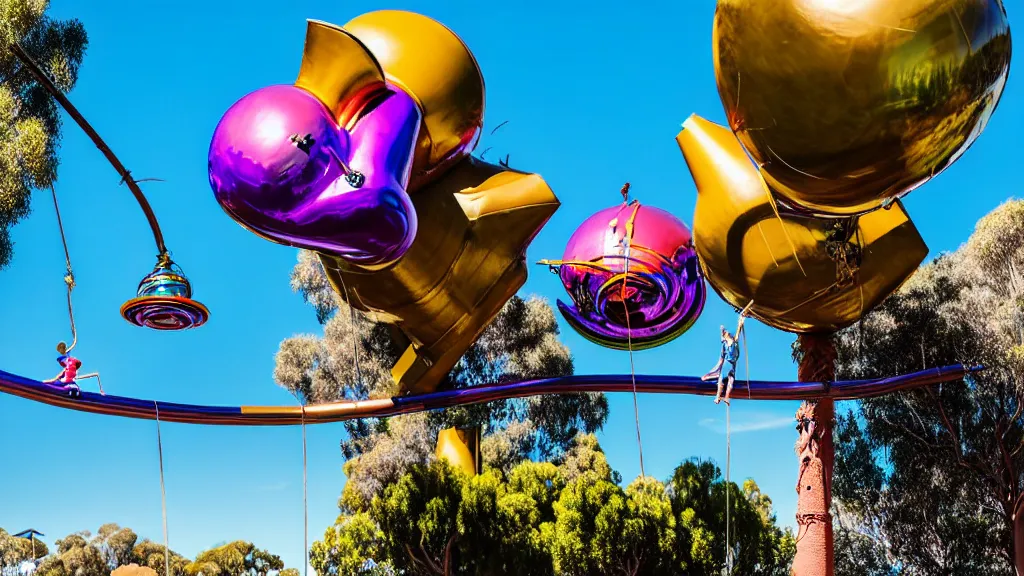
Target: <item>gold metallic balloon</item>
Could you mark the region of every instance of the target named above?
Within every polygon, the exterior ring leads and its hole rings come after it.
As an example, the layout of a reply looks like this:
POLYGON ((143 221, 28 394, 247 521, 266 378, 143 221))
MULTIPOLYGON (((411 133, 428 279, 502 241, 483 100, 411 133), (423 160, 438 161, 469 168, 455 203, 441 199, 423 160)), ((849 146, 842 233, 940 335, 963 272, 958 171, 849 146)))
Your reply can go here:
POLYGON ((726 128, 692 115, 676 138, 696 184, 698 196, 694 220, 694 243, 706 278, 725 301, 740 309, 754 301, 750 314, 772 327, 796 333, 834 331, 853 324, 882 301, 912 275, 927 254, 927 248, 900 202, 858 217, 823 219, 778 212, 765 184, 735 136, 726 128))
POLYGON ((478 475, 481 471, 480 438, 480 428, 465 428, 461 429, 451 428, 439 431, 435 454, 438 459, 446 459, 453 466, 462 470, 469 475, 478 475))
POLYGON ((352 128, 348 124, 358 116, 359 108, 368 104, 365 97, 383 86, 385 82, 383 69, 375 57, 364 44, 342 28, 325 22, 308 20, 307 31, 301 67, 295 85, 310 92, 331 109, 343 127, 352 128))
POLYGON ((384 9, 356 17, 343 27, 364 43, 380 63, 388 81, 400 87, 417 101, 423 114, 423 122, 409 189, 416 191, 438 174, 468 155, 478 142, 483 123, 484 99, 484 80, 480 69, 470 50, 456 34, 437 21, 416 13, 384 9))
POLYGON ((957 160, 982 132, 1001 97, 1009 69, 1012 42, 1006 15, 1000 0, 719 0, 714 27, 714 57, 719 91, 732 128, 758 164, 769 187, 787 202, 816 214, 849 215, 867 212, 916 188, 957 160))
POLYGON ((510 298, 526 281, 525 249, 559 206, 558 199, 540 176, 510 170, 469 156, 412 197, 418 220, 418 233, 408 252, 397 263, 380 270, 361 269, 329 255, 319 255, 327 275, 336 291, 356 308, 373 314, 378 320, 395 324, 409 341, 406 351, 392 372, 402 394, 432 392, 510 298))

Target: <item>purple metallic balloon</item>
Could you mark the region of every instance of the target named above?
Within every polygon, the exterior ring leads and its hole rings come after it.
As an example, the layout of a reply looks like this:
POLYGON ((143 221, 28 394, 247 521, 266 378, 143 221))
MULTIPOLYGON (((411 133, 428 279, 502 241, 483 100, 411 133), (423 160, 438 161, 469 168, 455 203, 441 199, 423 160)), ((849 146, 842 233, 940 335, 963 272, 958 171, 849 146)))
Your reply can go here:
POLYGON ((332 254, 358 265, 386 265, 402 257, 413 242, 417 227, 416 213, 406 191, 421 117, 415 102, 402 90, 384 90, 350 133, 337 125, 328 108, 312 94, 296 86, 280 85, 260 89, 242 98, 226 112, 214 132, 209 153, 209 178, 218 202, 233 219, 257 234, 275 242, 332 254))
POLYGON ((572 298, 574 307, 559 301, 558 307, 570 325, 583 336, 596 343, 614 349, 645 349, 662 345, 684 333, 701 314, 706 296, 706 290, 688 228, 682 222, 666 211, 632 202, 603 210, 587 219, 574 233, 567 244, 563 259, 557 269, 565 289, 572 298))

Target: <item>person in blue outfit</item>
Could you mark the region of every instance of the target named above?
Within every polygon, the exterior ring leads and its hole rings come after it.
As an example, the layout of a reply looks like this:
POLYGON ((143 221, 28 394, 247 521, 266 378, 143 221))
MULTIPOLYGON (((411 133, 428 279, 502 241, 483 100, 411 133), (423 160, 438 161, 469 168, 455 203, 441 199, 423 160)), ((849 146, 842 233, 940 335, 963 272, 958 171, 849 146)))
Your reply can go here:
POLYGON ((746 317, 746 313, 750 306, 749 304, 741 314, 735 334, 730 334, 723 324, 720 328, 722 347, 719 360, 709 373, 703 376, 702 381, 708 381, 717 378, 717 391, 715 399, 716 405, 724 399, 727 406, 730 402, 730 397, 735 379, 736 365, 740 357, 739 336, 743 329, 746 317), (723 388, 725 388, 725 394, 723 399, 723 388))

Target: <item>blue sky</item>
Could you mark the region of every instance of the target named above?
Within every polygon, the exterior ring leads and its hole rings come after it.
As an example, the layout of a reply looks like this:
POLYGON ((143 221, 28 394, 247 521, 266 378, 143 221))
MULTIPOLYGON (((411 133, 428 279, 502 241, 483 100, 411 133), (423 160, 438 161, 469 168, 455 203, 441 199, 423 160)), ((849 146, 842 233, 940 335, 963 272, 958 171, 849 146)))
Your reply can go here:
MULTIPOLYGON (((359 13, 382 8, 408 9, 432 16, 461 34, 480 62, 487 82, 487 130, 507 120, 508 124, 480 144, 491 160, 508 153, 514 167, 542 174, 564 204, 529 250, 529 260, 558 256, 574 228, 594 211, 616 203, 622 182, 631 181, 635 197, 691 221, 696 192, 673 138, 690 112, 723 123, 711 58, 712 1, 610 3, 420 1, 340 2, 53 0, 52 15, 82 19, 92 40, 72 99, 136 176, 166 179, 144 185, 174 256, 192 280, 197 298, 212 308, 212 321, 199 331, 165 334, 134 328, 119 317, 118 308, 154 263, 155 251, 142 213, 111 168, 78 128, 66 121, 58 188, 78 284, 75 294, 83 371, 101 371, 107 393, 206 404, 288 404, 294 399, 272 381, 273 356, 281 339, 299 333, 319 333, 314 314, 287 286, 296 251, 261 240, 229 220, 213 199, 206 175, 207 147, 217 120, 235 100, 258 87, 295 80, 307 17, 342 24, 359 13)), ((162 536, 154 423, 81 414, 2 396, 0 402, 0 526, 12 531, 35 527, 52 538, 115 521, 159 542, 162 536)), ((300 429, 247 429, 164 424, 163 433, 171 548, 190 556, 223 540, 248 539, 281 555, 289 566, 301 565, 303 533, 300 429)), ((54 345, 69 336, 63 293, 63 256, 49 194, 36 193, 33 214, 15 229, 16 253, 12 265, 0 273, 0 368, 41 379, 56 374, 54 345)), ((907 206, 934 255, 963 243, 977 219, 1019 190, 1017 172, 1024 104, 1015 70, 1001 105, 983 138, 956 165, 908 198, 907 206)), ((781 523, 795 526, 794 403, 736 403, 733 412, 733 479, 753 477, 774 500, 781 523)), ((639 400, 647 473, 664 479, 681 460, 696 456, 725 462, 724 408, 698 397, 644 396, 639 400)), ((735 314, 712 293, 702 318, 690 332, 664 347, 635 355, 638 373, 702 374, 716 361, 718 324, 735 322, 735 314)), ((336 500, 343 485, 340 425, 309 427, 310 535, 317 538, 337 515, 336 500)), ((629 480, 639 473, 630 396, 615 394, 601 439, 613 465, 629 480)), ((794 380, 789 336, 751 321, 748 332, 752 377, 794 380)), ((564 327, 579 373, 627 373, 628 357, 593 346, 564 327)), ((523 292, 555 300, 563 295, 555 278, 537 266, 523 292)))

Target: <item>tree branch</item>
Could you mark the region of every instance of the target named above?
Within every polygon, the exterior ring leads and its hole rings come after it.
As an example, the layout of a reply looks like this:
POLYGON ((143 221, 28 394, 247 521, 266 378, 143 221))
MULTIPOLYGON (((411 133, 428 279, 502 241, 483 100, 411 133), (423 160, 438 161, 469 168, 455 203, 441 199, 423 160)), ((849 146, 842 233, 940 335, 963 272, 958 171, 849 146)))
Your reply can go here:
POLYGON ((926 392, 932 397, 935 402, 944 426, 951 436, 955 454, 960 465, 970 470, 974 470, 986 478, 994 487, 999 485, 1000 479, 997 478, 994 470, 986 469, 982 464, 975 462, 968 462, 964 455, 960 438, 947 415, 942 400, 936 396, 934 392, 929 388, 925 388, 926 392))

